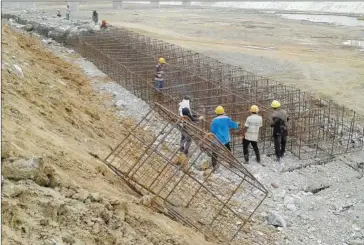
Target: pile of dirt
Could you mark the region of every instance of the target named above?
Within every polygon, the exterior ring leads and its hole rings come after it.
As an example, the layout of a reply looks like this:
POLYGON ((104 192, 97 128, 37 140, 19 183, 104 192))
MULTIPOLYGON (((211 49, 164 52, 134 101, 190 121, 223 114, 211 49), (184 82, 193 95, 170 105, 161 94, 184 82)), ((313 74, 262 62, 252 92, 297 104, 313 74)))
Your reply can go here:
POLYGON ((45 51, 42 43, 37 39, 15 31, 5 25, 2 30, 3 38, 2 69, 3 79, 2 94, 3 98, 2 115, 2 156, 4 180, 2 206, 2 239, 5 244, 161 244, 209 244, 202 235, 142 205, 140 198, 119 179, 106 169, 100 159, 105 157, 110 151, 127 133, 127 129, 136 124, 131 118, 117 118, 115 109, 105 106, 105 101, 110 100, 109 96, 94 93, 87 78, 82 72, 80 68, 57 57, 53 54, 45 51))

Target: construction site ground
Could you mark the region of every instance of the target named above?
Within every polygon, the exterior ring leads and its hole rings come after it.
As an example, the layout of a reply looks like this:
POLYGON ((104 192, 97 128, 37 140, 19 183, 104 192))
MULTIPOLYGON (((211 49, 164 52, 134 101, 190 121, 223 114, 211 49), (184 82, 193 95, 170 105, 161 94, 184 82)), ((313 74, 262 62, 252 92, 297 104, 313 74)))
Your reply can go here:
MULTIPOLYGON (((124 185, 122 181, 104 168, 99 158, 104 158, 148 108, 146 104, 112 81, 94 66, 75 53, 49 40, 40 41, 37 37, 28 37, 3 26, 2 50, 2 96, 3 100, 2 117, 2 153, 4 182, 2 204, 3 242, 7 244, 104 244, 215 244, 205 240, 204 236, 139 203, 139 197, 124 185), (10 167, 4 171, 4 166, 12 166, 14 159, 27 159, 33 156, 43 158, 45 168, 33 180, 18 175, 10 167), (14 65, 21 67, 21 73, 14 65)), ((364 154, 360 152, 337 157, 332 162, 300 168, 304 163, 289 155, 282 164, 275 163, 268 156, 263 156, 263 166, 253 162, 247 167, 269 189, 270 194, 253 218, 255 223, 246 244, 364 244, 364 192, 362 188, 364 182, 362 165, 364 154), (276 228, 268 224, 267 217, 271 211, 285 220, 286 228, 276 228)), ((359 67, 361 61, 357 59, 352 71, 345 74, 362 74, 359 67)), ((346 95, 359 108, 359 97, 346 95)), ((354 94, 357 90, 346 90, 354 94)), ((343 52, 357 52, 351 49, 343 52)))

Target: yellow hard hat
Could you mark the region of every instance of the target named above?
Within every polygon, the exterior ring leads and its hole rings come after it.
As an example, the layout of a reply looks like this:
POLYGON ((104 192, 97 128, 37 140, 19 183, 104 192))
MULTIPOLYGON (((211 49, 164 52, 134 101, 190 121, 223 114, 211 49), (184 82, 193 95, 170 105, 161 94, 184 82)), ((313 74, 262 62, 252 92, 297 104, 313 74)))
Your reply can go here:
POLYGON ((221 115, 224 114, 224 108, 221 106, 217 106, 219 107, 216 107, 215 111, 217 115, 221 115))
POLYGON ((162 57, 160 58, 159 59, 159 63, 162 64, 166 64, 166 62, 164 58, 162 57))
POLYGON ((279 108, 281 105, 279 101, 275 100, 273 100, 271 106, 273 108, 279 108))
POLYGON ((250 109, 250 112, 254 113, 258 113, 259 111, 259 110, 258 106, 254 105, 252 105, 250 109))

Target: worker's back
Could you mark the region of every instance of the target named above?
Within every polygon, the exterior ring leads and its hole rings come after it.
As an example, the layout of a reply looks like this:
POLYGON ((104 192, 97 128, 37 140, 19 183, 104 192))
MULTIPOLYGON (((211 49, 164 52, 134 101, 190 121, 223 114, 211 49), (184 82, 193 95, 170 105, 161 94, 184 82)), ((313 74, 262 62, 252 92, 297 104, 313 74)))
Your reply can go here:
POLYGON ((229 130, 232 129, 237 129, 238 127, 238 123, 234 122, 231 118, 225 115, 222 115, 218 116, 212 120, 211 127, 210 131, 222 142, 220 143, 226 144, 230 142, 230 134, 229 130))
POLYGON ((259 134, 259 130, 262 125, 262 117, 256 114, 251 114, 247 119, 245 125, 246 128, 247 126, 247 129, 245 133, 245 139, 249 140, 250 141, 257 141, 258 139, 259 134))
POLYGON ((288 130, 287 123, 289 119, 286 111, 281 109, 279 109, 273 111, 271 119, 272 120, 271 125, 273 128, 273 135, 286 135, 288 134, 288 130))

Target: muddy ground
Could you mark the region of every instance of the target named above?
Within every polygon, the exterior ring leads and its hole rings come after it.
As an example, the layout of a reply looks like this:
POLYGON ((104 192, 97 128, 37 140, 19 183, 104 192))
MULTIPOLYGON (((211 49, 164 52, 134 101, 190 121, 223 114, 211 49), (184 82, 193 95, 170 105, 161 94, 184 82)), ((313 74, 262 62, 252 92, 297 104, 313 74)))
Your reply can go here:
MULTIPOLYGON (((363 114, 364 92, 364 53, 357 47, 344 46, 343 41, 364 39, 363 26, 351 27, 305 21, 284 19, 274 14, 264 13, 252 10, 196 7, 188 8, 165 6, 158 9, 152 9, 145 5, 131 6, 121 10, 112 10, 110 4, 89 4, 81 5, 78 12, 73 13, 74 18, 91 19, 91 10, 96 8, 99 12, 99 19, 106 19, 112 24, 118 26, 124 26, 137 31, 205 54, 218 59, 224 62, 241 66, 247 70, 316 94, 321 97, 331 98, 336 102, 349 107, 363 114)), ((47 6, 47 11, 53 11, 57 8, 63 9, 62 5, 53 7, 47 6)))

